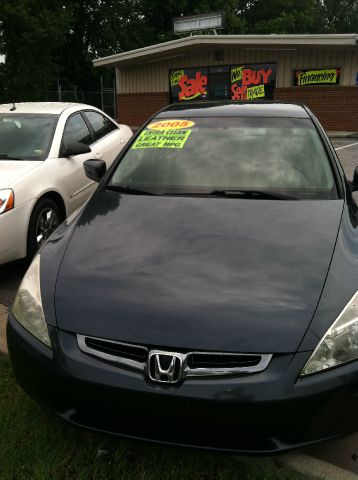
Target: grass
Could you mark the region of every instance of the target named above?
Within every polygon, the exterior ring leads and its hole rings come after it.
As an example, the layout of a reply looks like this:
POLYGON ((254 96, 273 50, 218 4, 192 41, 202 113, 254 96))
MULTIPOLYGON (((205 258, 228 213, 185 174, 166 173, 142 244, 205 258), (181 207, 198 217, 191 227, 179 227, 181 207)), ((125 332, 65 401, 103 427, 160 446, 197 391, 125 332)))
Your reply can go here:
POLYGON ((177 448, 169 448, 150 445, 87 432, 68 425, 43 409, 25 394, 16 384, 8 358, 0 353, 0 480, 7 480, 103 480, 119 479, 128 480, 212 480, 269 480, 273 479, 288 480, 301 480, 305 478, 284 468, 276 467, 270 459, 239 458, 233 455, 223 455, 177 448))

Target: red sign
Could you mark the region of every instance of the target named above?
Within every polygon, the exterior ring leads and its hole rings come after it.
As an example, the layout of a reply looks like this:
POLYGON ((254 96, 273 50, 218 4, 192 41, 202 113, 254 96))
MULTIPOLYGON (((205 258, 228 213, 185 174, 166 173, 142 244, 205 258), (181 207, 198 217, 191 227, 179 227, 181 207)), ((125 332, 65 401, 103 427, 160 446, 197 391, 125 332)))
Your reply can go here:
POLYGON ((207 76, 202 75, 200 71, 197 71, 194 79, 188 79, 188 76, 184 74, 179 80, 178 84, 181 90, 179 92, 179 101, 187 100, 191 100, 196 98, 200 96, 205 96, 207 93, 206 87, 208 83, 208 79, 207 76))
POLYGON ((224 99, 243 100, 247 101, 254 100, 258 100, 273 99, 276 80, 276 63, 254 63, 250 64, 225 65, 218 67, 191 67, 193 68, 180 67, 169 70, 169 83, 171 102, 200 101, 210 99, 224 99))
POLYGON ((274 87, 276 72, 276 66, 273 64, 258 64, 249 67, 245 66, 231 67, 231 96, 232 100, 251 100, 270 97, 267 90, 268 86, 274 87))

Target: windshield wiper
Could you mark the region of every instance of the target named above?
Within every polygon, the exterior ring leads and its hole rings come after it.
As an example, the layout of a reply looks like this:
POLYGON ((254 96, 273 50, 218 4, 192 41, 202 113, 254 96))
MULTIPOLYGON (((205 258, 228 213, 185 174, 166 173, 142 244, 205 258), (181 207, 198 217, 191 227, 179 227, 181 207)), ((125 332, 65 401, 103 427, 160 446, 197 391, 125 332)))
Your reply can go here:
POLYGON ((269 191, 237 189, 220 189, 204 192, 165 192, 160 194, 128 186, 114 185, 106 185, 104 189, 126 193, 140 195, 150 195, 154 196, 158 195, 173 196, 219 196, 231 198, 240 197, 255 199, 266 198, 266 199, 285 200, 299 200, 299 197, 269 191))
POLYGON ((299 200, 299 198, 295 196, 280 193, 276 192, 256 190, 234 189, 225 189, 221 190, 212 190, 207 194, 215 196, 232 197, 242 197, 256 199, 263 198, 281 200, 299 200))
POLYGON ((127 186, 113 185, 106 185, 104 189, 116 191, 124 193, 139 195, 149 195, 153 196, 158 195, 158 194, 151 192, 127 186))

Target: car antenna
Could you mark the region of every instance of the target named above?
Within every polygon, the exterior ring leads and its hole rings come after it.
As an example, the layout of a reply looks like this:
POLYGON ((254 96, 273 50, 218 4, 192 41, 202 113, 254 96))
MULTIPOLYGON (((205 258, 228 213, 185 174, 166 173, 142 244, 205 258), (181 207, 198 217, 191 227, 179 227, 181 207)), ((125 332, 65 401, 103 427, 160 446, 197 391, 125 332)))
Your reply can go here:
POLYGON ((10 111, 15 111, 16 109, 16 107, 15 102, 12 102, 12 108, 11 106, 10 111))

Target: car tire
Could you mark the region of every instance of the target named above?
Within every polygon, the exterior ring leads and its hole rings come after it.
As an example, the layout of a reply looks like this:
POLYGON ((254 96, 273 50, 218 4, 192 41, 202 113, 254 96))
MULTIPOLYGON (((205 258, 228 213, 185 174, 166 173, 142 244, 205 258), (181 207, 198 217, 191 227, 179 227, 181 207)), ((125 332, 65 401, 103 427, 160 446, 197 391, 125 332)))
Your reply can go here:
POLYGON ((36 203, 31 215, 29 224, 27 240, 27 255, 30 260, 55 229, 61 224, 64 219, 59 206, 52 200, 48 198, 43 198, 36 203))

